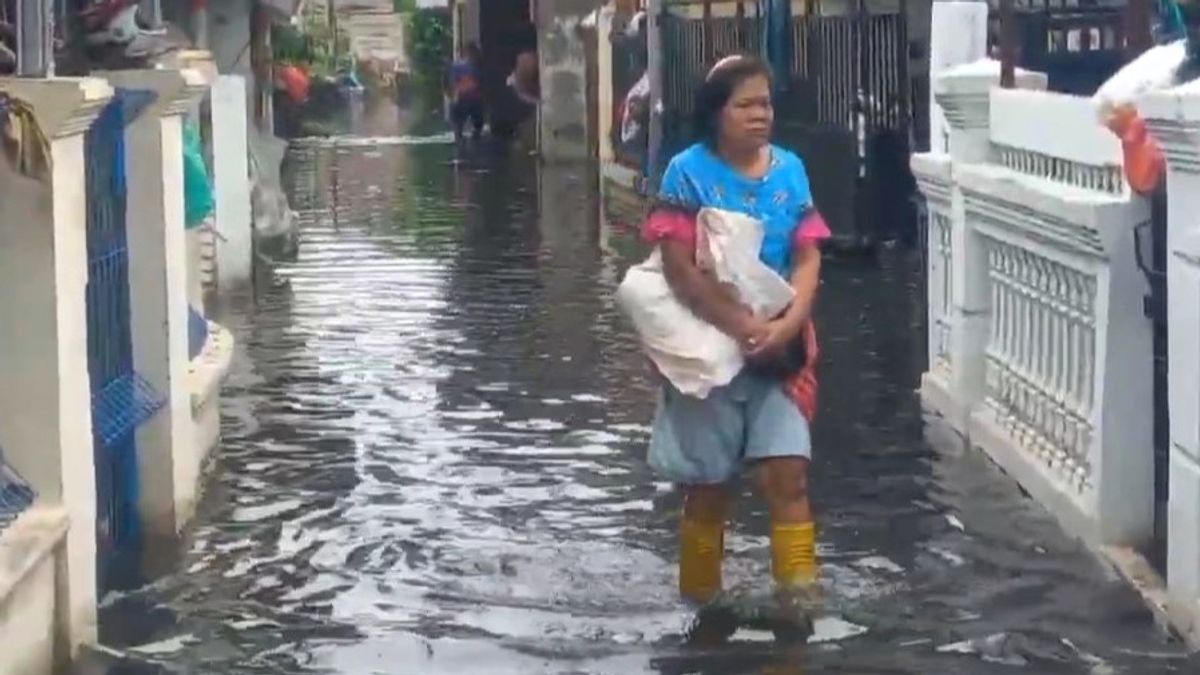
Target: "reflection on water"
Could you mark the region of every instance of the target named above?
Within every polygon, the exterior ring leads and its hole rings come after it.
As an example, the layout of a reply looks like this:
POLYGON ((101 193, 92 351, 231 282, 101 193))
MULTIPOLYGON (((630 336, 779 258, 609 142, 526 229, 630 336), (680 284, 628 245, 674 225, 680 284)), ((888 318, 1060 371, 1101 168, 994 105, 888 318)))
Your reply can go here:
MULTIPOLYGON (((874 262, 835 260, 826 265, 820 312, 825 360, 815 482, 829 609, 813 644, 794 652, 776 652, 768 636, 745 632, 721 649, 697 651, 680 644, 688 617, 674 594, 674 517, 680 498, 648 473, 643 457, 653 399, 642 360, 611 299, 620 273, 632 260, 612 250, 639 250, 603 226, 588 171, 489 159, 487 150, 456 164, 450 145, 307 144, 294 150, 295 198, 305 223, 301 258, 225 318, 239 337, 239 352, 224 397, 224 441, 207 493, 176 570, 134 593, 106 599, 110 643, 181 673, 856 673, 1196 673, 1157 632, 1139 600, 976 453, 930 449, 913 390, 922 367, 921 293, 915 260, 896 252, 874 262)), ((764 510, 746 499, 731 537, 726 577, 735 586, 758 590, 768 579, 764 510)))

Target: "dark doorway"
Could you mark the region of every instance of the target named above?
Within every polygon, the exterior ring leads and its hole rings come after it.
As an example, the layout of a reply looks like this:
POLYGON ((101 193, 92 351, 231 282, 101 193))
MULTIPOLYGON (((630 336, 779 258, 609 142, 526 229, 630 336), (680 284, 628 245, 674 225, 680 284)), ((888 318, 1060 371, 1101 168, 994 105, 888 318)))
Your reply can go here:
POLYGON ((483 53, 482 86, 489 109, 494 109, 505 93, 507 79, 514 69, 518 55, 523 52, 536 50, 537 44, 536 28, 531 20, 529 0, 480 0, 479 7, 480 47, 483 53))
POLYGON ((1155 503, 1153 537, 1149 550, 1144 551, 1154 568, 1165 577, 1168 545, 1167 520, 1169 493, 1170 436, 1168 402, 1168 382, 1167 267, 1167 197, 1165 189, 1160 189, 1151 197, 1152 215, 1150 222, 1138 228, 1135 240, 1139 265, 1147 278, 1149 289, 1144 306, 1146 316, 1152 322, 1153 332, 1153 416, 1154 492, 1155 503))

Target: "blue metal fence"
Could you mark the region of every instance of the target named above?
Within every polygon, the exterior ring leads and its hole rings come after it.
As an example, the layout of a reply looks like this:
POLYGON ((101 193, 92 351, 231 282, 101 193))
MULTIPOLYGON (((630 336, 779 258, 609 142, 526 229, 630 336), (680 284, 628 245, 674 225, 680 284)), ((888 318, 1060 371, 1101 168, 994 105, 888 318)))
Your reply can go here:
POLYGON ((203 350, 208 338, 209 329, 207 320, 198 312, 193 308, 189 306, 188 311, 189 320, 188 327, 189 359, 195 359, 203 350))
POLYGON ((32 505, 35 497, 35 492, 25 480, 9 465, 5 461, 2 448, 0 451, 0 532, 8 527, 18 516, 32 505))
POLYGON ((88 276, 87 293, 88 363, 92 394, 92 414, 98 508, 97 521, 101 579, 113 554, 134 547, 140 539, 140 527, 137 513, 138 483, 135 430, 161 407, 166 399, 134 371, 129 280, 129 253, 126 228, 127 186, 126 177, 125 128, 152 99, 148 92, 118 89, 112 99, 95 121, 86 135, 86 179, 88 276))

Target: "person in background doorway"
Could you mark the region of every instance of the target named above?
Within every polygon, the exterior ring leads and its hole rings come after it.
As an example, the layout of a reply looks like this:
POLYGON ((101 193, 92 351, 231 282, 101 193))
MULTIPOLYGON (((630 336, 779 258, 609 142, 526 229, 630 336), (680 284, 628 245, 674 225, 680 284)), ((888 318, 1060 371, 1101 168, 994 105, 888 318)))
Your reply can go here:
POLYGON ((517 103, 517 120, 516 133, 519 146, 531 154, 536 152, 537 124, 537 112, 540 100, 540 77, 538 61, 536 52, 527 50, 519 54, 513 71, 508 78, 507 83, 517 103))
POLYGON ((511 88, 518 99, 530 107, 537 107, 540 97, 539 69, 536 52, 530 51, 523 51, 517 57, 513 71, 507 79, 506 84, 511 88))
POLYGON ((449 96, 451 101, 450 116, 456 140, 461 140, 467 123, 470 122, 473 128, 473 136, 477 139, 481 137, 484 125, 484 104, 480 80, 480 73, 482 57, 478 44, 470 43, 466 48, 461 58, 452 64, 449 75, 449 96))
POLYGON ((658 205, 644 223, 643 237, 660 248, 665 274, 676 298, 741 344, 747 365, 728 385, 714 389, 705 400, 684 395, 662 377, 648 460, 657 473, 683 487, 684 505, 680 529, 679 590, 684 597, 705 606, 721 593, 725 522, 730 514, 730 482, 744 470, 751 470, 769 509, 771 568, 783 621, 811 630, 811 613, 818 583, 814 522, 807 492, 811 445, 809 422, 815 411, 817 342, 811 320, 821 261, 818 242, 831 234, 813 204, 804 162, 795 154, 770 143, 773 120, 770 73, 765 63, 751 56, 733 56, 715 65, 697 92, 694 125, 699 141, 672 158, 662 180, 658 205), (794 286, 795 300, 783 314, 769 320, 756 316, 696 262, 696 211, 706 207, 741 213, 761 221, 765 233, 759 258, 794 286))
POLYGON ((531 151, 536 143, 536 114, 540 96, 539 70, 536 51, 526 50, 518 54, 513 70, 507 79, 504 91, 498 98, 491 119, 491 129, 494 138, 506 143, 519 139, 519 143, 531 151))

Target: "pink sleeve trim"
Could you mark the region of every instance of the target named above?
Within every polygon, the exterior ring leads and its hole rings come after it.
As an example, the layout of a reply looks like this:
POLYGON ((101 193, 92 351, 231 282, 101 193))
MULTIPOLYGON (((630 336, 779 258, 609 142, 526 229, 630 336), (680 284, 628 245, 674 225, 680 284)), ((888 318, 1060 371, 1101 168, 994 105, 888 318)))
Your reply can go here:
POLYGON ((683 213, 667 210, 655 210, 647 217, 643 225, 641 234, 643 239, 649 243, 658 243, 665 240, 673 240, 694 245, 696 238, 696 226, 695 219, 683 213))
POLYGON ((794 238, 794 243, 800 245, 812 244, 829 238, 832 234, 830 229, 821 215, 815 208, 811 208, 802 217, 795 231, 794 238))

